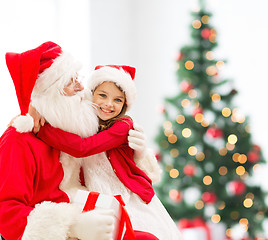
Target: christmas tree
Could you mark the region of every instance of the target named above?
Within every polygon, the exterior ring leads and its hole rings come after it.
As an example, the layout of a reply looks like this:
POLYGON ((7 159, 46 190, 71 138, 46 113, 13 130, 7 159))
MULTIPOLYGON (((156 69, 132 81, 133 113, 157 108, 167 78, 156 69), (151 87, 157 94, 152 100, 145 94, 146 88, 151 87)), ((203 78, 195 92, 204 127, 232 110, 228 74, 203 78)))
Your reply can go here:
POLYGON ((159 149, 159 160, 164 170, 162 181, 156 188, 159 197, 175 221, 200 217, 205 221, 211 221, 215 223, 222 223, 226 225, 226 236, 230 237, 232 230, 238 224, 245 233, 245 236, 253 237, 262 232, 262 224, 267 215, 267 208, 264 203, 266 195, 260 187, 251 184, 251 178, 256 168, 261 166, 265 161, 260 147, 253 143, 249 126, 248 120, 233 103, 238 91, 233 88, 232 80, 222 79, 219 74, 226 62, 214 58, 214 50, 217 45, 217 31, 210 25, 212 14, 202 6, 199 10, 192 13, 193 19, 191 23, 191 35, 192 43, 180 49, 177 60, 178 94, 173 97, 166 98, 162 112, 164 120, 156 139, 159 149))

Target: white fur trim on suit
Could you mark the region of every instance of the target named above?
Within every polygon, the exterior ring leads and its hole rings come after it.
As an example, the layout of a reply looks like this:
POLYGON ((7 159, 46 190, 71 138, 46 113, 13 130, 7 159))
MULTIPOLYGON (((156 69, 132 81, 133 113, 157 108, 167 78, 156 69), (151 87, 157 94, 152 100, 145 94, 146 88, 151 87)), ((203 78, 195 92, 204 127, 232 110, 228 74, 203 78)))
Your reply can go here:
POLYGON ((96 87, 105 81, 109 81, 113 82, 122 89, 126 96, 127 107, 129 111, 130 108, 133 104, 136 98, 136 88, 135 84, 130 75, 121 68, 120 70, 112 67, 106 66, 98 69, 94 71, 93 72, 89 81, 88 85, 90 90, 94 91, 96 87))
POLYGON ((145 172, 150 179, 151 179, 153 184, 157 183, 161 180, 162 170, 159 165, 155 156, 152 150, 147 149, 144 157, 135 162, 138 167, 145 172))
POLYGON ((81 63, 76 60, 75 60, 73 56, 66 52, 63 52, 60 56, 55 59, 50 67, 44 70, 38 77, 35 84, 32 94, 32 96, 36 96, 43 93, 49 88, 52 86, 58 90, 62 90, 69 82, 72 78, 76 76, 78 71, 80 70, 82 66, 81 63))
POLYGON ((27 221, 27 225, 23 235, 22 240, 46 240, 50 239, 57 240, 63 240, 67 239, 69 232, 70 227, 74 222, 76 218, 81 212, 77 206, 67 203, 44 202, 36 205, 34 210, 29 214, 27 221))
POLYGON ((26 115, 21 115, 15 118, 12 124, 12 126, 16 128, 16 131, 21 133, 26 132, 31 132, 33 129, 34 125, 34 121, 32 117, 28 114, 25 116, 26 115))

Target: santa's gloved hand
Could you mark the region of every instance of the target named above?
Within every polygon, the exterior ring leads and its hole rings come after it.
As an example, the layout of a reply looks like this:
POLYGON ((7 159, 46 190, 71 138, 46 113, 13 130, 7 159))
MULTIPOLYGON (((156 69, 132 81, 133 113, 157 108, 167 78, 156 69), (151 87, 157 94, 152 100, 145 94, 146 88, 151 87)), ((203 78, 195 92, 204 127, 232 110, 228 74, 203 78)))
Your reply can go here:
POLYGON ((135 123, 134 122, 133 128, 134 126, 134 130, 129 130, 129 135, 128 137, 129 145, 134 151, 134 159, 135 161, 139 161, 140 159, 144 158, 146 150, 146 141, 144 132, 143 128, 139 125, 135 123))
POLYGON ((115 218, 114 217, 114 211, 112 210, 91 210, 93 211, 84 212, 78 215, 73 224, 71 225, 70 230, 69 237, 73 238, 77 238, 81 240, 112 240, 113 235, 115 218))

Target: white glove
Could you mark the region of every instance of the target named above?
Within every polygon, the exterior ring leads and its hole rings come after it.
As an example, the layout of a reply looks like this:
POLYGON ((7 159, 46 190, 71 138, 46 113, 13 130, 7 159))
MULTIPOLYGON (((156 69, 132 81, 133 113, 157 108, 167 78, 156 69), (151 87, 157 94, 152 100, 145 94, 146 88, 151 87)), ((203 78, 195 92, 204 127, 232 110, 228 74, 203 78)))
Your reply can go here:
POLYGON ((134 129, 136 130, 131 130, 130 129, 128 138, 129 144, 129 145, 133 150, 134 148, 134 155, 133 157, 135 162, 137 166, 138 167, 145 172, 152 181, 154 183, 160 182, 161 178, 162 170, 159 165, 154 154, 153 154, 152 150, 148 149, 146 145, 146 141, 144 131, 142 127, 135 123, 134 124, 134 129))
POLYGON ((129 130, 129 135, 128 137, 129 145, 134 151, 134 159, 136 160, 135 162, 141 159, 145 156, 146 148, 146 143, 145 136, 143 128, 139 125, 135 123, 134 124, 134 130, 129 130))
POLYGON ((114 216, 114 211, 112 210, 94 210, 86 212, 85 212, 78 215, 73 225, 71 225, 70 230, 69 237, 81 239, 79 240, 112 240, 114 228, 115 219, 114 216))

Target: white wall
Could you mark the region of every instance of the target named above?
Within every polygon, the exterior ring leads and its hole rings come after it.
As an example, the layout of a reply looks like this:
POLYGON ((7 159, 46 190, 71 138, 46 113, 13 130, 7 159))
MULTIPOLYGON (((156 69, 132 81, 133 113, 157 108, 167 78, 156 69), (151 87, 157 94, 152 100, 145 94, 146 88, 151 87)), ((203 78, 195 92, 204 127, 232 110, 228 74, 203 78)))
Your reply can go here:
MULTIPOLYGON (((191 39, 189 34, 191 21, 190 11, 196 7, 196 1, 171 0, 167 1, 159 0, 116 0, 112 1, 106 0, 92 1, 91 21, 92 25, 92 52, 91 59, 92 65, 109 63, 122 64, 131 64, 137 67, 137 75, 136 82, 138 90, 138 100, 131 114, 143 126, 148 136, 149 146, 156 147, 153 139, 157 133, 161 118, 158 111, 165 97, 174 95, 178 89, 177 79, 175 75, 175 60, 178 50, 191 39)), ((220 60, 227 60, 227 64, 222 76, 232 79, 239 93, 236 100, 237 106, 250 118, 253 140, 262 147, 268 160, 268 142, 265 137, 268 132, 268 114, 266 108, 268 101, 267 92, 267 73, 266 75, 268 48, 268 37, 266 12, 268 5, 268 1, 264 0, 249 1, 241 0, 214 0, 206 1, 213 15, 212 23, 218 32, 218 46, 216 50, 216 57, 220 60)))
MULTIPOLYGON (((80 58, 85 64, 85 72, 99 64, 128 64, 137 67, 137 77, 138 99, 130 114, 143 126, 148 137, 148 146, 157 147, 153 140, 157 132, 162 119, 158 112, 163 102, 164 97, 173 96, 178 90, 177 79, 175 75, 175 60, 178 50, 190 40, 189 29, 191 19, 190 12, 196 5, 196 0, 185 1, 181 0, 112 0, 78 0, 10 0, 8 1, 0 1, 0 29, 1 33, 0 46, 0 75, 1 79, 0 98, 0 110, 1 114, 0 127, 0 134, 4 131, 11 118, 19 113, 17 102, 13 85, 5 66, 4 53, 8 51, 21 51, 31 48, 46 40, 53 40, 65 47, 80 58)), ((218 39, 217 58, 229 60, 223 75, 232 78, 239 93, 236 100, 237 104, 250 118, 253 138, 263 149, 266 159, 268 159, 268 142, 265 137, 268 132, 267 93, 267 77, 266 70, 268 50, 268 41, 266 12, 268 5, 268 0, 257 0, 253 2, 248 0, 206 0, 213 15, 212 22, 218 31, 218 39)))

